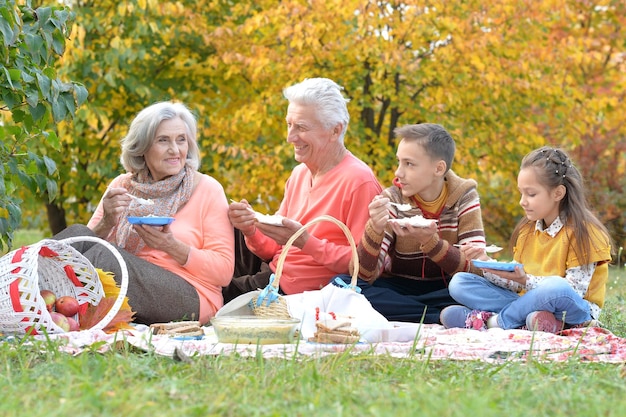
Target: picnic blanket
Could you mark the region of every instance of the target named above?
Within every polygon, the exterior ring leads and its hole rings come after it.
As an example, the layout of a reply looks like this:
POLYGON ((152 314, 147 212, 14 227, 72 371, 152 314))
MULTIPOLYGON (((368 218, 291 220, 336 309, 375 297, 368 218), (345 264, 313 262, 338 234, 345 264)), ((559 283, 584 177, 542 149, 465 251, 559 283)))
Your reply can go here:
MULTIPOLYGON (((608 330, 596 327, 564 330, 560 335, 522 330, 491 329, 484 331, 457 328, 447 329, 440 325, 422 325, 415 323, 397 323, 396 331, 381 333, 380 341, 359 343, 347 345, 314 343, 301 340, 291 344, 258 345, 254 344, 240 345, 219 343, 212 327, 205 327, 205 335, 200 339, 179 339, 164 335, 153 335, 148 327, 139 325, 130 330, 125 330, 110 334, 99 331, 83 331, 47 336, 59 340, 60 350, 69 354, 77 355, 86 350, 103 352, 116 347, 117 343, 127 343, 142 350, 173 358, 176 353, 192 358, 199 355, 225 355, 238 354, 242 356, 294 359, 340 354, 387 355, 400 358, 413 358, 417 360, 468 360, 495 362, 536 360, 541 361, 564 361, 572 359, 588 362, 622 363, 626 361, 626 338, 617 337, 608 330)), ((35 337, 45 339, 45 335, 35 337)))

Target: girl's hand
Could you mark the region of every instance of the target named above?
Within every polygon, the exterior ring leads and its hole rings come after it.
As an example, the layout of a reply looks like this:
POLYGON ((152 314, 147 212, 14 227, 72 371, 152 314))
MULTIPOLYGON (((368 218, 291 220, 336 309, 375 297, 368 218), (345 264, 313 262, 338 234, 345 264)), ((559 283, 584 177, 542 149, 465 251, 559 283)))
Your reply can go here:
POLYGON ((505 279, 516 282, 525 287, 527 280, 527 275, 524 270, 523 266, 516 266, 514 271, 508 272, 510 271, 492 270, 494 269, 483 268, 484 271, 489 272, 498 276, 505 279))

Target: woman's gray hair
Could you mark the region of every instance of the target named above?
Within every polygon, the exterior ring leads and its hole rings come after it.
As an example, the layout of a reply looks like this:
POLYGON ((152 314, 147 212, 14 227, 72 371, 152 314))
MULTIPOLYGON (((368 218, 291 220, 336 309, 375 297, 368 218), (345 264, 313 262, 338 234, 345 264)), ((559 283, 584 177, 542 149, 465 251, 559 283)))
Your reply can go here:
POLYGON ((348 126, 350 117, 347 107, 347 103, 349 99, 344 98, 341 92, 343 88, 332 80, 325 78, 309 78, 299 83, 286 88, 283 91, 284 96, 291 103, 303 105, 314 105, 318 111, 318 118, 325 128, 330 129, 340 122, 342 125, 342 131, 339 137, 339 141, 343 143, 344 136, 348 126))
POLYGON ((146 168, 144 156, 152 144, 159 126, 164 120, 179 118, 185 123, 188 131, 188 150, 186 163, 196 171, 200 165, 200 156, 197 141, 197 125, 196 118, 183 103, 169 102, 158 102, 147 107, 140 111, 131 123, 128 133, 121 141, 121 162, 127 172, 136 173, 146 168))

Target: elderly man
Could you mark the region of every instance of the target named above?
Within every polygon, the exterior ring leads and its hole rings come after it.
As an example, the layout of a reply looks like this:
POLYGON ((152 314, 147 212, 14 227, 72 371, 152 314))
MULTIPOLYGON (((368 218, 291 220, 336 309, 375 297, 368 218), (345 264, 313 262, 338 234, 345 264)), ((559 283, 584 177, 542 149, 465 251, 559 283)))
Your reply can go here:
MULTIPOLYGON (((303 225, 321 215, 330 215, 341 221, 350 229, 355 241, 359 241, 369 216, 368 205, 382 189, 371 169, 346 149, 343 139, 350 119, 347 106, 339 85, 327 78, 312 78, 286 88, 283 93, 289 102, 286 119, 288 132, 287 141, 293 145, 297 164, 286 183, 284 195, 277 214, 284 217, 281 225, 271 225, 257 222, 247 201, 230 203, 228 215, 237 232, 243 235, 237 248, 237 266, 231 284, 223 289, 225 303, 241 294, 268 286, 270 275, 276 271, 277 262, 285 243, 303 225), (250 259, 245 253, 249 250, 262 261, 251 267, 242 264, 241 260, 250 259)), ((285 295, 320 289, 336 275, 348 272, 352 252, 345 234, 332 222, 320 222, 307 229, 293 244, 285 260, 280 281, 280 289, 285 295)))

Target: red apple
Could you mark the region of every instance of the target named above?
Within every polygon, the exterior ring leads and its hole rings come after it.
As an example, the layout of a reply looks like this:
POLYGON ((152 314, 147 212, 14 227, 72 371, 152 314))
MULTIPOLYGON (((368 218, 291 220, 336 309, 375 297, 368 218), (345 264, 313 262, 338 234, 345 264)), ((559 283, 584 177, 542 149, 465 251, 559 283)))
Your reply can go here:
POLYGON ((70 324, 67 317, 60 313, 55 312, 51 312, 50 315, 52 319, 53 322, 64 331, 66 332, 70 331, 70 324))
POLYGON ((55 308, 56 312, 60 313, 68 317, 74 316, 78 312, 79 308, 79 304, 77 300, 73 297, 69 296, 62 296, 57 299, 55 303, 55 308))
POLYGON ((69 331, 76 331, 80 330, 80 327, 78 321, 71 317, 66 317, 66 318, 69 323, 69 331))
POLYGON ((55 293, 49 290, 41 290, 40 293, 45 303, 48 312, 51 312, 53 307, 54 307, 56 301, 56 297, 55 293))

